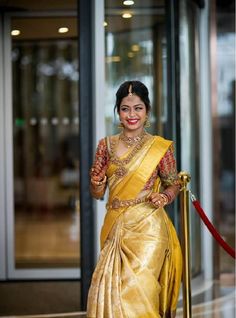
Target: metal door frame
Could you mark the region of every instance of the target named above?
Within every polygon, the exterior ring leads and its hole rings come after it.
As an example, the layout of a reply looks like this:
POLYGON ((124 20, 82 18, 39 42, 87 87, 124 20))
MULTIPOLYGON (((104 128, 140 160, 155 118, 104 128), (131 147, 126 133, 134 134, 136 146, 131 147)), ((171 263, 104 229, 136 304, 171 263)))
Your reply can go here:
MULTIPOLYGON (((7 267, 6 258, 6 218, 5 207, 6 203, 5 198, 5 157, 4 130, 5 132, 4 125, 4 71, 3 73, 4 65, 4 61, 3 54, 0 54, 0 280, 6 278, 6 265, 7 267)), ((0 34, 3 34, 3 18, 1 13, 0 16, 0 34)), ((0 48, 3 53, 4 42, 3 37, 0 37, 0 48)))

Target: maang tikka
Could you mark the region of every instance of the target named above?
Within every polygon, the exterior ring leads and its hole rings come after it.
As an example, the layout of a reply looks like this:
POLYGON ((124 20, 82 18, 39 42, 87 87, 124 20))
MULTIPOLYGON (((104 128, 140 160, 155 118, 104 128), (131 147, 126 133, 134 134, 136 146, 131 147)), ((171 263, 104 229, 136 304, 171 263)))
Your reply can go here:
POLYGON ((134 94, 132 91, 132 84, 130 84, 128 90, 128 96, 133 96, 134 94))
MULTIPOLYGON (((134 94, 132 91, 132 84, 130 84, 128 90, 128 96, 133 96, 134 94)), ((119 129, 123 129, 124 127, 123 123, 121 122, 120 122, 117 127, 119 129)))

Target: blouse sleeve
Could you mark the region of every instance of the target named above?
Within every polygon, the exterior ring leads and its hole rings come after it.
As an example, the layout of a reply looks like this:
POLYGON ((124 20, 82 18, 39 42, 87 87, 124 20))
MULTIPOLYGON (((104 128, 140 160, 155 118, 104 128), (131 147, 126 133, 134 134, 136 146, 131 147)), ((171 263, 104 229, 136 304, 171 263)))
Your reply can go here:
POLYGON ((174 154, 174 149, 173 145, 171 145, 164 156, 161 160, 158 166, 158 173, 161 179, 163 187, 165 188, 169 186, 175 185, 176 186, 181 187, 180 181, 178 177, 176 165, 176 162, 174 154))

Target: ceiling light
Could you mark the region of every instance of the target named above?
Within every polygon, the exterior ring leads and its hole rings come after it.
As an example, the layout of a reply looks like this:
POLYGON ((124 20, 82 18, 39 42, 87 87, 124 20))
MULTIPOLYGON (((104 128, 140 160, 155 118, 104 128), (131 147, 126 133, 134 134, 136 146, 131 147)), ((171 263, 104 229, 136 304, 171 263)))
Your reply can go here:
POLYGON ((103 25, 105 28, 108 24, 106 21, 104 21, 103 25))
POLYGON ((134 53, 132 52, 128 52, 128 54, 127 54, 129 58, 133 58, 134 57, 134 53))
POLYGON ((61 27, 58 29, 58 33, 67 33, 69 30, 69 28, 67 27, 61 27))
POLYGON ((132 16, 132 14, 130 13, 126 13, 122 14, 122 17, 126 19, 133 17, 132 16))
POLYGON ((35 118, 31 118, 30 121, 30 125, 35 126, 37 123, 37 119, 35 118))
POLYGON ((134 1, 130 0, 127 0, 123 1, 123 4, 129 6, 133 5, 134 3, 134 1))
POLYGON ((62 119, 62 121, 63 125, 67 125, 65 126, 69 125, 70 121, 69 118, 65 117, 62 119))
POLYGON ((121 57, 119 56, 108 56, 107 55, 106 60, 107 63, 116 62, 120 62, 121 61, 121 57))
POLYGON ((46 118, 41 118, 40 123, 42 124, 40 125, 46 126, 48 123, 48 119, 46 118))
POLYGON ((59 121, 57 117, 53 117, 51 120, 52 125, 58 125, 59 121))
POLYGON ((134 44, 135 45, 132 45, 131 49, 133 50, 131 51, 138 52, 140 50, 140 46, 136 44, 134 44))
POLYGON ((21 31, 20 33, 20 30, 14 29, 16 30, 12 30, 11 33, 12 36, 16 36, 20 35, 21 31))

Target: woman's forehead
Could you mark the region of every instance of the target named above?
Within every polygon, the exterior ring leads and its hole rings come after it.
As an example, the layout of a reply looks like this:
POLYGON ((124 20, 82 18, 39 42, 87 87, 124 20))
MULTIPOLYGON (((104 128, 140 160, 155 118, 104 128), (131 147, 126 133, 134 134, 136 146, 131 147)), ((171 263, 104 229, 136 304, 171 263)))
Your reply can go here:
POLYGON ((127 96, 122 99, 121 104, 121 105, 132 106, 140 104, 144 104, 140 97, 136 95, 131 95, 133 96, 127 96))

